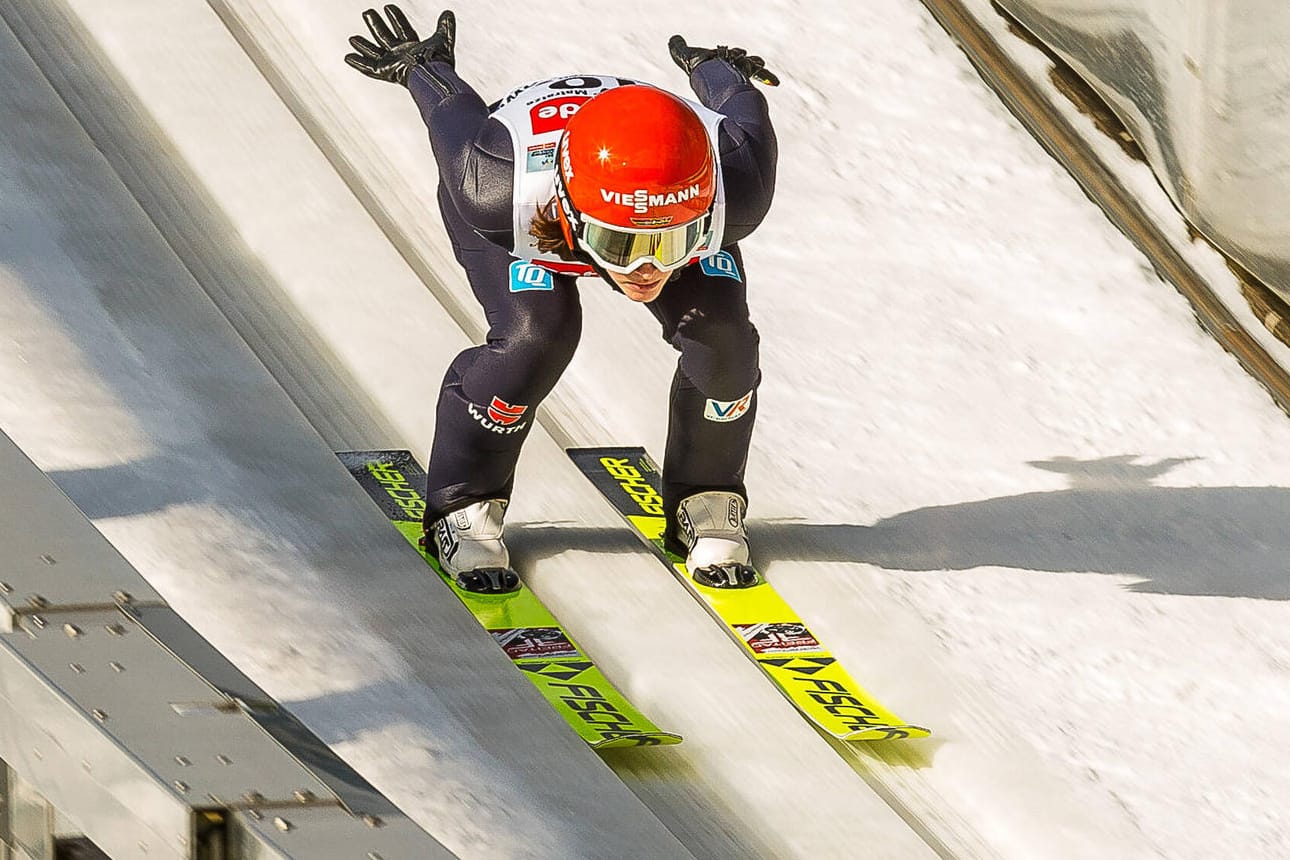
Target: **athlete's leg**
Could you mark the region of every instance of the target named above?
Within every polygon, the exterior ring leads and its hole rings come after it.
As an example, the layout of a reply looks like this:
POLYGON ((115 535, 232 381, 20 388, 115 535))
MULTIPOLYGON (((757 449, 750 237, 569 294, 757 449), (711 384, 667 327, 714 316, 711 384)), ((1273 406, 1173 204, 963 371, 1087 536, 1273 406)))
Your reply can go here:
POLYGON ((680 353, 670 395, 669 422, 663 472, 664 505, 669 517, 669 533, 674 533, 674 517, 680 500, 701 491, 720 490, 732 492, 747 500, 744 474, 756 413, 755 390, 760 381, 758 333, 749 319, 742 259, 737 246, 730 246, 718 259, 688 267, 666 285, 660 295, 649 307, 662 324, 664 336, 680 353))
POLYGON ((548 395, 572 357, 581 333, 581 310, 574 279, 524 267, 499 246, 485 240, 467 226, 441 188, 440 207, 457 259, 465 270, 475 296, 483 308, 489 327, 486 343, 464 350, 449 366, 439 395, 434 438, 427 471, 427 523, 473 502, 510 497, 518 456, 533 423, 537 405, 548 395))

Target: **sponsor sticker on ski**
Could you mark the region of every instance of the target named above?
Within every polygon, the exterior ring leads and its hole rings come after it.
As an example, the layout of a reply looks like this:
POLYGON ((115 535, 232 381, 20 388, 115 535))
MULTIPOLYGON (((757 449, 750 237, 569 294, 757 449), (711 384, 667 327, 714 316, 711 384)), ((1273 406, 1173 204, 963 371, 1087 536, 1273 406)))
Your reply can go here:
POLYGON ((526 627, 524 628, 496 629, 488 631, 512 660, 535 658, 564 658, 580 656, 579 652, 560 627, 526 627))
MULTIPOLYGON (((519 590, 499 595, 483 595, 462 590, 420 543, 425 502, 417 488, 425 485, 426 475, 409 450, 340 452, 339 457, 353 476, 437 575, 448 585, 528 681, 590 747, 596 750, 676 744, 683 739, 677 734, 660 730, 612 685, 592 660, 581 652, 553 615, 522 582, 519 590)), ((491 430, 510 433, 525 426, 527 406, 513 405, 496 396, 487 407, 470 404, 471 415, 491 430)))
MULTIPOLYGON (((626 446, 567 449, 569 456, 614 505, 656 555, 714 615, 736 641, 746 646, 745 652, 809 721, 841 741, 888 741, 929 736, 929 729, 907 724, 861 688, 769 582, 761 578, 755 586, 738 589, 711 588, 695 582, 686 569, 684 560, 667 553, 662 537, 667 517, 643 513, 640 498, 658 492, 659 469, 643 448, 626 446)), ((718 404, 723 416, 736 412, 735 404, 718 404)))
POLYGON ((757 655, 806 652, 817 652, 822 650, 821 644, 810 632, 804 624, 798 623, 758 623, 732 625, 750 649, 757 655))

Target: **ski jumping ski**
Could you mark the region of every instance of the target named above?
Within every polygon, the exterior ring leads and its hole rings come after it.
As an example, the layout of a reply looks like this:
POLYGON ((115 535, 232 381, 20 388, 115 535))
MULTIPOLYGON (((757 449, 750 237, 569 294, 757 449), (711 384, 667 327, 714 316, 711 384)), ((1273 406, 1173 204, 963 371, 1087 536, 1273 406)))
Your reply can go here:
POLYGON ((744 588, 712 588, 696 582, 686 569, 685 560, 665 550, 663 538, 666 522, 660 489, 659 470, 646 451, 639 447, 568 448, 568 455, 640 536, 741 646, 747 656, 755 662, 799 711, 822 731, 841 741, 876 741, 926 737, 930 730, 907 724, 860 687, 759 572, 756 585, 744 588))
POLYGON ((661 731, 608 682, 600 669, 582 652, 552 614, 526 586, 505 594, 478 594, 461 589, 420 546, 425 503, 421 490, 426 475, 410 452, 402 450, 338 453, 340 459, 377 505, 490 634, 517 667, 593 750, 677 744, 683 740, 679 734, 661 731))

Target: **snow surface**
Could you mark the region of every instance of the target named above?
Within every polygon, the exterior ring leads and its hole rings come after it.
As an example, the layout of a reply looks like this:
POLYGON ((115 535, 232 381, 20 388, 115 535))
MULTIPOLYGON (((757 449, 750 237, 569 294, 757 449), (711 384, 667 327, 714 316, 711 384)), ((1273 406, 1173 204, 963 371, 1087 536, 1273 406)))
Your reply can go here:
MULTIPOLYGON (((637 798, 698 857, 1059 857, 1280 858, 1290 853, 1277 799, 1290 795, 1280 751, 1290 733, 1289 552, 1290 425, 1261 389, 1197 326, 1188 307, 1009 115, 918 2, 695 4, 572 2, 541 11, 507 0, 459 6, 458 68, 490 98, 521 81, 567 71, 612 71, 682 87, 663 46, 676 30, 696 44, 739 43, 763 55, 785 84, 768 93, 782 148, 776 206, 744 250, 765 378, 749 477, 754 552, 769 578, 867 688, 908 719, 934 727, 934 740, 840 753, 806 727, 657 565, 634 547, 559 452, 559 443, 642 443, 659 453, 673 357, 643 310, 587 280, 585 341, 524 457, 512 515, 512 546, 532 586, 645 712, 688 737, 682 747, 604 757, 637 798)), ((169 382, 166 369, 205 330, 204 313, 158 311, 165 344, 130 336, 147 310, 96 298, 95 253, 65 261, 57 224, 27 225, 16 191, 0 211, 5 329, 0 423, 192 622, 435 835, 464 857, 522 856, 525 827, 543 831, 534 853, 556 851, 561 812, 540 805, 463 821, 470 798, 505 796, 506 754, 471 772, 470 737, 443 749, 434 724, 452 717, 452 700, 390 704, 382 689, 416 697, 376 618, 350 629, 344 612, 362 592, 315 601, 307 583, 335 566, 301 529, 324 521, 285 516, 271 485, 215 474, 196 500, 171 483, 139 488, 147 459, 189 450, 194 470, 239 453, 248 474, 287 445, 336 505, 353 504, 323 465, 326 446, 397 444, 425 452, 432 430, 427 406, 447 357, 481 327, 431 205, 435 170, 407 94, 362 78, 339 63, 360 8, 338 0, 167 0, 114 4, 60 2, 119 75, 104 106, 72 106, 184 265, 278 380, 300 415, 234 396, 235 387, 169 382), (181 46, 140 26, 165 9, 171 33, 201 32, 181 46), (229 58, 234 35, 277 89, 229 58), (201 393, 213 391, 240 431, 220 429, 201 393), (306 637, 284 641, 269 633, 273 614, 306 637), (321 148, 305 153, 288 108, 321 148), (325 223, 344 216, 359 226, 331 236, 325 223), (338 170, 357 199, 334 194, 338 170), (147 58, 168 57, 165 76, 147 58)), ((1175 236, 1185 232, 1141 165, 1118 164, 1175 236)), ((1210 253, 1193 251, 1229 300, 1235 289, 1210 253)), ((543 721, 531 703, 498 692, 519 720, 543 721)), ((426 29, 439 8, 418 0, 404 7, 426 29)), ((210 347, 212 381, 240 359, 210 347)), ((40 128, 43 113, 7 103, 6 112, 40 128)), ((4 0, 3 17, 34 16, 34 4, 4 0)), ((499 728, 490 724, 472 735, 495 752, 499 728)), ((72 200, 83 186, 50 172, 72 200)))

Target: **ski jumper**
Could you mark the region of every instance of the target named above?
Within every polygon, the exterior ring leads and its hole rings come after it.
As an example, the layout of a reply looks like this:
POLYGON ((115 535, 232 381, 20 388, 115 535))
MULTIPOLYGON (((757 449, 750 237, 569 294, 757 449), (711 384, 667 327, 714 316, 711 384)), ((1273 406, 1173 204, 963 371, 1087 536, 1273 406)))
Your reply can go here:
MULTIPOLYGON (((607 88, 636 83, 610 76, 570 76, 520 87, 491 107, 445 62, 415 66, 407 84, 426 124, 439 171, 438 201, 450 242, 489 324, 486 342, 463 351, 449 366, 439 393, 435 433, 427 471, 426 524, 468 504, 489 499, 510 499, 518 456, 542 400, 549 394, 571 359, 580 337, 582 320, 576 277, 598 272, 584 259, 571 262, 538 252, 526 229, 532 214, 552 197, 556 140, 577 105, 607 88)), ((680 500, 699 491, 727 490, 746 498, 744 472, 756 411, 756 389, 760 381, 757 331, 749 319, 745 270, 737 242, 752 232, 768 211, 773 194, 777 148, 764 97, 725 61, 712 59, 695 68, 690 82, 702 105, 692 105, 707 126, 721 165, 711 238, 691 264, 677 270, 647 308, 660 323, 664 339, 680 353, 671 389, 663 478, 664 511, 672 521, 680 500)))

